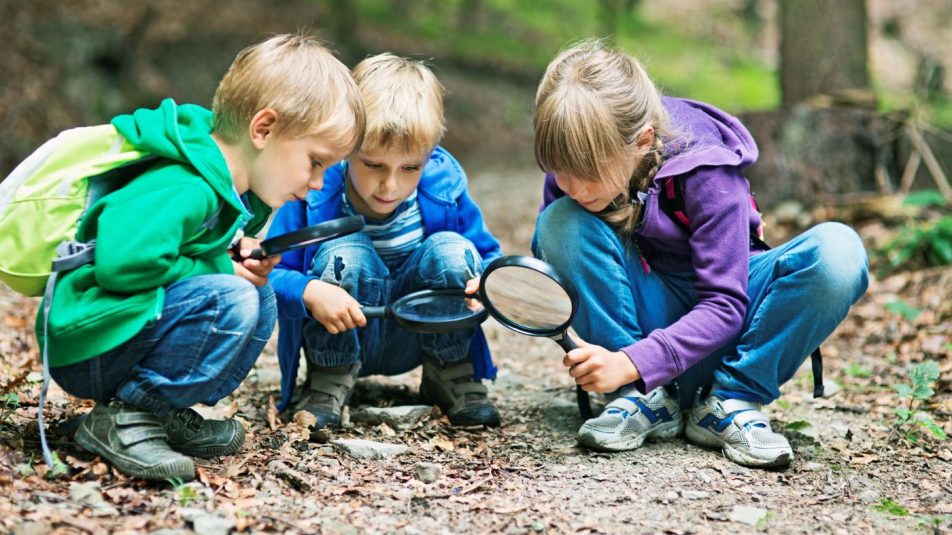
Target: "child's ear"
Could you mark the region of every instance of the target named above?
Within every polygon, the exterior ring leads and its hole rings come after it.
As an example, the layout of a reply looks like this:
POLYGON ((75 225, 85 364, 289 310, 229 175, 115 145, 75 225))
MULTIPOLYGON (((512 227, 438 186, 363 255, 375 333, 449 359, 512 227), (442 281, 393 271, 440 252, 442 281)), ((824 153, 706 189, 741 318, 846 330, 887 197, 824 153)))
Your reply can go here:
POLYGON ((263 148, 272 134, 278 118, 278 113, 274 110, 270 108, 266 108, 259 111, 253 116, 249 125, 249 133, 252 144, 259 150, 263 148))
POLYGON ((655 129, 651 126, 646 126, 641 132, 638 136, 636 144, 638 149, 645 150, 649 150, 653 146, 655 137, 655 129))

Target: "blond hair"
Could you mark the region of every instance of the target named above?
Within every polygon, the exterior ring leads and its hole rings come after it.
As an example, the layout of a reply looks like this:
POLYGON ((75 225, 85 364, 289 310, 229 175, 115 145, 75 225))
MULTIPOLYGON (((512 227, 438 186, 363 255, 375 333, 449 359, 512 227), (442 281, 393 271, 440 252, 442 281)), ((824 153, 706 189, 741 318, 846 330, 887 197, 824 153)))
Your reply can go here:
POLYGON ((317 38, 301 35, 282 34, 246 48, 239 53, 217 88, 213 102, 213 131, 229 143, 238 142, 256 113, 267 108, 275 110, 278 116, 274 132, 286 137, 324 136, 348 154, 356 151, 362 140, 365 128, 365 113, 356 85, 348 69, 317 38))
POLYGON ((367 115, 367 128, 363 144, 366 148, 395 148, 407 154, 419 151, 429 152, 439 143, 445 132, 443 98, 445 90, 431 70, 422 62, 396 56, 388 52, 364 59, 354 69, 353 74, 363 100, 367 115))
POLYGON ((564 172, 578 179, 611 184, 622 192, 599 216, 620 229, 629 238, 640 220, 642 208, 636 193, 646 191, 662 163, 663 140, 668 123, 667 113, 662 104, 659 92, 638 61, 626 53, 607 47, 601 40, 589 40, 578 43, 562 51, 548 66, 537 91, 534 122, 536 160, 544 172, 564 172), (638 138, 649 126, 655 131, 654 144, 646 150, 638 147, 638 138))

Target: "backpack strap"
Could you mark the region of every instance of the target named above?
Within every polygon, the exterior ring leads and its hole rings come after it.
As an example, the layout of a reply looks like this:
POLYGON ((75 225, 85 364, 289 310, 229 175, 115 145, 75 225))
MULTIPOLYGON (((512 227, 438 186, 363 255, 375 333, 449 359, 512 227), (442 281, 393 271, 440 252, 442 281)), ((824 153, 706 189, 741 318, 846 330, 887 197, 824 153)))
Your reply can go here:
MULTIPOLYGON (((684 190, 684 180, 678 175, 665 178, 658 198, 660 209, 666 213, 671 221, 686 232, 691 234, 690 221, 685 211, 684 190)), ((823 379, 822 355, 819 346, 811 353, 811 362, 814 386, 813 398, 823 397, 825 390, 823 379)), ((763 239, 762 233, 763 225, 761 224, 756 231, 750 231, 750 247, 766 251, 772 248, 763 239)), ((759 207, 753 194, 751 192, 750 201, 753 209, 760 213, 759 207)))

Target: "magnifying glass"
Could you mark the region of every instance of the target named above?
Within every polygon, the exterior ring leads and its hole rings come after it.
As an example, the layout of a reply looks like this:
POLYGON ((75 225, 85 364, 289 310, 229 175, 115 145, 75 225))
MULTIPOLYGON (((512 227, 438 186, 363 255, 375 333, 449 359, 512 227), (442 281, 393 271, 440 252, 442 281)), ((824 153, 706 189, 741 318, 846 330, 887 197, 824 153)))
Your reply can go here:
POLYGON ((414 332, 429 334, 441 334, 476 327, 488 317, 488 312, 477 296, 466 295, 463 288, 458 289, 438 289, 424 290, 405 295, 386 306, 376 307, 362 307, 363 314, 369 319, 382 318, 395 320, 401 327, 414 332))
MULTIPOLYGON (((261 241, 258 248, 254 249, 247 258, 259 260, 317 243, 333 239, 362 230, 365 224, 364 217, 360 215, 346 217, 335 219, 290 232, 261 241)), ((236 249, 233 253, 233 259, 238 262, 244 260, 236 249)))
MULTIPOLYGON (((519 333, 531 336, 547 337, 557 342, 564 351, 568 352, 578 347, 567 331, 571 324, 578 306, 578 293, 574 286, 551 265, 536 258, 525 256, 506 256, 493 260, 483 273, 480 282, 479 295, 489 314, 507 328, 519 333)), ((578 384, 576 390, 579 409, 584 420, 593 418, 589 395, 578 384)))

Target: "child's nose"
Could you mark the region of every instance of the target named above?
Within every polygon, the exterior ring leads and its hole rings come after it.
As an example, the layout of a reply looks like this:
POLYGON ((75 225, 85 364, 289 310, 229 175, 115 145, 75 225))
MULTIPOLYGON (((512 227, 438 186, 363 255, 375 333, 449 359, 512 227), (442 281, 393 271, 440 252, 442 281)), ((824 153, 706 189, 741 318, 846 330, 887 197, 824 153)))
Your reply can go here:
POLYGON ((309 189, 314 190, 320 190, 323 185, 323 172, 317 172, 310 178, 307 185, 309 189))
POLYGON ((392 191, 396 189, 397 182, 395 173, 389 173, 381 184, 381 190, 387 192, 392 191))

